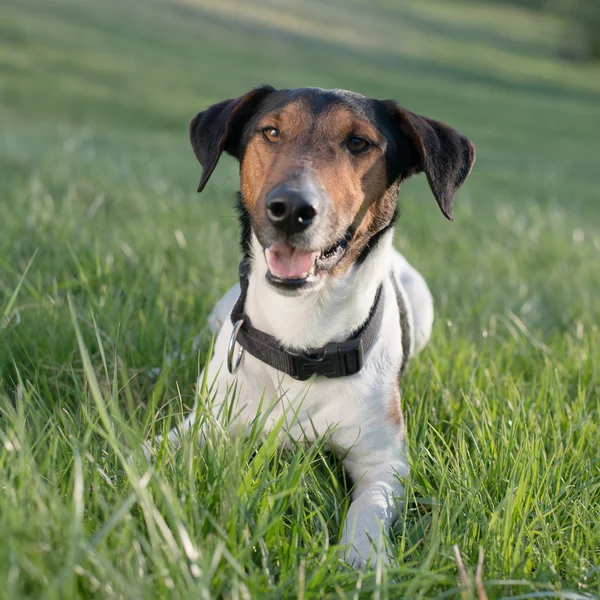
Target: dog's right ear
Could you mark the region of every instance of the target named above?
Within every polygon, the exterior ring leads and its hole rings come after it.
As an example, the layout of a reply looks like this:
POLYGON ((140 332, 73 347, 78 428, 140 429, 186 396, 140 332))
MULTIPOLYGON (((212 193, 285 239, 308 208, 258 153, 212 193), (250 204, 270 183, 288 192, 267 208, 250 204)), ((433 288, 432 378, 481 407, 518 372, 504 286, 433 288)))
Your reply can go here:
POLYGON ((226 100, 213 105, 204 111, 197 114, 191 121, 189 126, 191 143, 195 154, 203 169, 198 191, 202 191, 215 168, 223 151, 227 152, 233 156, 239 159, 239 148, 242 128, 246 121, 251 117, 259 102, 276 89, 270 86, 262 86, 252 90, 239 98, 226 100))

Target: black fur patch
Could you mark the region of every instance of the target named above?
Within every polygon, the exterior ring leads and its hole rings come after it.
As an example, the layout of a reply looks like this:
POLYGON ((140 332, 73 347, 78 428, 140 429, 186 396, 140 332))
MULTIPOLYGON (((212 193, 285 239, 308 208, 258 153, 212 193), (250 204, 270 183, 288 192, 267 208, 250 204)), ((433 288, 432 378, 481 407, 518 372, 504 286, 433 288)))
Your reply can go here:
POLYGON ((249 257, 251 246, 251 239, 252 229, 250 216, 245 206, 241 192, 238 191, 236 195, 236 203, 235 207, 237 213, 240 230, 240 245, 244 258, 249 257))
POLYGON ((392 217, 389 223, 382 229, 371 237, 369 241, 362 252, 358 257, 355 263, 356 266, 360 266, 366 259, 370 253, 377 245, 383 235, 395 226, 400 214, 398 205, 397 203, 392 217))

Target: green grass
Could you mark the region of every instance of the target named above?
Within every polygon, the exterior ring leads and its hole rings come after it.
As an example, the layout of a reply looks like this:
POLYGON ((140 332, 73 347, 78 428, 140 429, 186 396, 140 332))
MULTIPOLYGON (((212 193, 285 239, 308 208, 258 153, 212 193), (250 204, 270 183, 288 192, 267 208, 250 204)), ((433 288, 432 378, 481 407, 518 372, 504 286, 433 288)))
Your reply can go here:
POLYGON ((461 597, 453 548, 459 546, 470 582, 462 598, 476 597, 473 581, 480 547, 484 552, 483 582, 489 598, 588 598, 600 595, 600 333, 600 226, 598 156, 600 133, 600 68, 558 60, 562 24, 555 19, 486 3, 314 0, 252 4, 238 0, 139 1, 5 0, 0 6, 0 315, 0 597, 7 598, 438 598, 461 597), (458 196, 455 223, 444 221, 423 180, 405 184, 396 244, 430 281, 438 313, 430 345, 408 369, 402 384, 412 468, 404 514, 392 530, 397 561, 391 567, 360 574, 339 563, 335 545, 349 493, 338 465, 318 447, 282 450, 256 426, 247 439, 232 441, 212 422, 210 442, 201 452, 188 439, 178 453, 164 447, 154 468, 126 456, 148 436, 172 427, 194 403, 194 382, 210 351, 206 318, 216 300, 235 281, 238 250, 233 198, 237 183, 236 165, 224 159, 203 196, 194 193, 200 173, 187 139, 187 120, 210 102, 238 95, 262 81, 281 86, 315 85, 348 88, 381 98, 394 97, 410 109, 448 122, 472 138, 479 152, 473 175, 458 196), (167 366, 164 357, 178 348, 186 354, 167 366), (200 353, 190 351, 195 335, 201 335, 200 353), (164 365, 160 378, 152 379, 151 368, 164 365))

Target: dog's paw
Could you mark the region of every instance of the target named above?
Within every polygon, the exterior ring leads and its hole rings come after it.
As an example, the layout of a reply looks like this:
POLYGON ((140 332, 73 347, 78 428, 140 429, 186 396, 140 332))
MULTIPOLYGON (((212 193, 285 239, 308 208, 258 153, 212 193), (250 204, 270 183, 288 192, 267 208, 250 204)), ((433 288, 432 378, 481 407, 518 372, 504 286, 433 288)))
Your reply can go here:
POLYGON ((345 551, 343 556, 343 560, 351 567, 358 570, 366 570, 370 566, 368 557, 366 560, 354 547, 352 547, 345 551))
POLYGON ((387 543, 378 549, 376 549, 368 538, 364 540, 356 541, 352 544, 344 546, 343 560, 352 567, 358 570, 367 570, 376 568, 380 561, 385 566, 389 566, 392 561, 391 554, 387 543))
POLYGON ((384 551, 378 552, 371 547, 366 555, 360 552, 353 547, 352 547, 344 552, 344 560, 347 564, 355 569, 364 571, 375 569, 380 561, 385 566, 389 566, 392 561, 388 553, 384 551))
POLYGON ((349 531, 344 529, 340 541, 340 546, 343 550, 342 559, 351 566, 357 569, 362 570, 374 569, 381 564, 388 566, 393 562, 394 552, 389 538, 381 531, 373 537, 369 536, 363 528, 357 528, 353 535, 349 535, 349 531))

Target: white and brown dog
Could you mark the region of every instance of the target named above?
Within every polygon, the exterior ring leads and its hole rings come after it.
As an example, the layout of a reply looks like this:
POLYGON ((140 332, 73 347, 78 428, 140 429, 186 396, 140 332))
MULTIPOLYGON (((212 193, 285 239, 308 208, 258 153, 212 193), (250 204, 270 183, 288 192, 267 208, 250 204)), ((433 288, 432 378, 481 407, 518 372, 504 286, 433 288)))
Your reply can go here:
MULTIPOLYGON (((215 414, 235 383, 238 396, 233 429, 237 435, 255 418, 262 397, 279 399, 269 416, 271 425, 292 414, 287 431, 294 439, 311 442, 316 436, 327 435, 331 448, 343 458, 343 465, 355 484, 340 543, 346 548, 346 561, 356 566, 367 566, 386 551, 386 535, 403 495, 402 479, 408 471, 398 380, 409 358, 421 349, 430 337, 433 318, 432 298, 424 279, 392 246, 399 184, 413 174, 424 172, 443 215, 452 219, 454 192, 464 183, 476 158, 471 141, 446 125, 404 110, 392 101, 377 101, 349 91, 309 88, 278 90, 264 85, 236 99, 225 100, 198 114, 190 124, 191 143, 203 170, 199 191, 204 188, 224 150, 239 159, 241 180, 239 207, 244 258, 240 270, 240 282, 223 297, 211 315, 211 327, 220 329, 207 376, 216 391, 215 414)), ((183 425, 169 434, 172 442, 195 421, 193 412, 183 425)))

